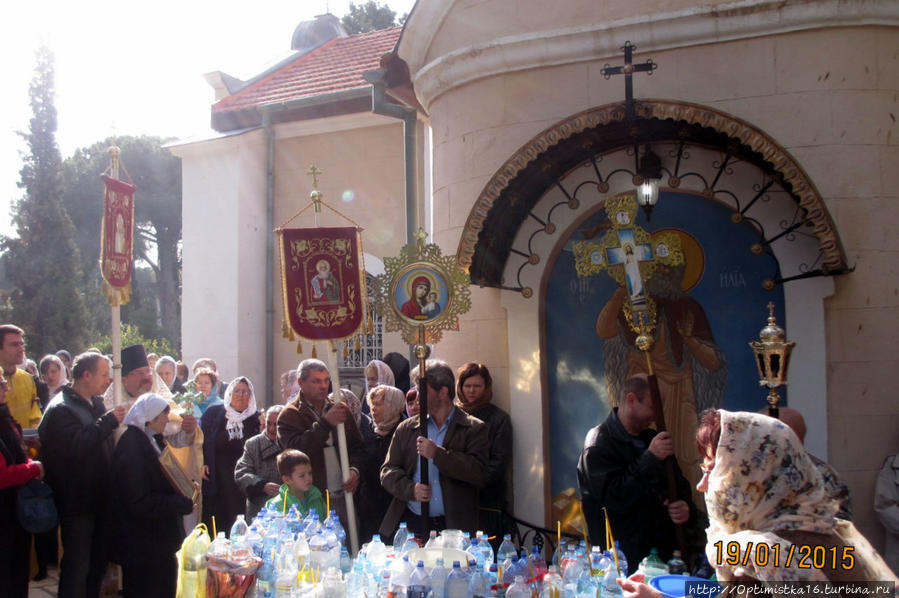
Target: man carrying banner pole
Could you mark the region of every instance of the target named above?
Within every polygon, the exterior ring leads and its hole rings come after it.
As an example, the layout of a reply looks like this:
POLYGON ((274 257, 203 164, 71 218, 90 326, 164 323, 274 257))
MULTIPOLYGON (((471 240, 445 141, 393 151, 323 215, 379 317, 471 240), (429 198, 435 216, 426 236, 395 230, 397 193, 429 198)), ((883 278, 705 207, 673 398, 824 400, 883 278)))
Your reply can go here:
MULTIPOLYGON (((275 231, 279 238, 284 312, 283 337, 293 340, 298 336, 313 341, 328 341, 331 366, 328 370, 334 391, 332 399, 336 404, 344 401, 340 387, 336 341, 354 337, 363 325, 366 306, 366 292, 361 242, 361 229, 355 225, 351 227, 321 227, 321 208, 323 204, 339 215, 344 216, 322 201, 322 194, 317 188, 317 177, 322 172, 313 166, 309 172, 313 177, 312 205, 315 209, 315 227, 294 229, 283 228, 309 207, 305 207, 275 231)), ((302 393, 279 415, 278 436, 292 436, 297 441, 307 431, 301 421, 308 409, 321 424, 323 409, 318 412, 303 399, 302 393), (299 426, 295 433, 289 429, 299 426)), ((350 452, 348 448, 346 423, 338 422, 335 427, 340 471, 345 488, 354 489, 351 474, 350 452)), ((354 555, 358 549, 358 533, 353 492, 347 490, 344 494, 347 514, 345 524, 348 534, 348 547, 354 555)), ((313 344, 312 356, 316 358, 317 350, 313 344)), ((359 433, 353 425, 354 440, 359 433)), ((302 346, 298 345, 297 352, 302 354, 302 346)), ((281 442, 287 448, 291 443, 281 442)))

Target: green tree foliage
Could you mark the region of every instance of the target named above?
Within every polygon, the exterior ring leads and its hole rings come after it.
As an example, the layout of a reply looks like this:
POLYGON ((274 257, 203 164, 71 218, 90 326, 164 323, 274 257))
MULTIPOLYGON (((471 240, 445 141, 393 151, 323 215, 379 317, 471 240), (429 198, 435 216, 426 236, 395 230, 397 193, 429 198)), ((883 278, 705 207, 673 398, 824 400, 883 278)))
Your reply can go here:
MULTIPOLYGON (((121 149, 121 162, 136 184, 135 211, 134 258, 149 266, 149 273, 136 267, 133 273, 131 302, 122 307, 122 320, 138 326, 144 335, 151 338, 164 337, 174 347, 180 347, 180 309, 181 171, 180 160, 162 147, 164 139, 143 136, 110 138, 78 150, 64 162, 64 189, 63 200, 76 228, 76 241, 84 258, 81 282, 85 294, 91 298, 91 329, 98 334, 108 330, 109 312, 100 290, 102 281, 98 265, 99 255, 99 228, 102 215, 102 184, 99 176, 109 165, 108 148, 114 144, 121 149)), ((127 179, 123 169, 119 178, 127 179)))
POLYGON ((9 319, 25 330, 30 354, 36 357, 63 348, 79 352, 83 347, 85 311, 83 300, 78 287, 77 274, 81 269, 79 253, 73 239, 73 226, 62 203, 61 156, 56 142, 57 116, 54 100, 54 58, 49 49, 43 47, 37 51, 37 64, 29 90, 32 115, 28 131, 19 133, 26 141, 28 148, 20 174, 20 186, 26 193, 13 207, 13 220, 18 237, 4 237, 0 243, 5 252, 2 257, 8 285, 9 319))
POLYGON ((372 0, 358 5, 352 2, 349 5, 349 13, 342 17, 342 24, 347 33, 354 34, 390 28, 398 24, 396 20, 396 13, 386 5, 382 5, 372 0))
MULTIPOLYGON (((155 353, 160 356, 166 355, 177 356, 172 351, 172 347, 165 338, 159 338, 147 337, 141 333, 138 327, 130 324, 122 323, 121 346, 126 347, 136 344, 143 344, 147 353, 155 353)), ((107 334, 100 337, 90 346, 96 348, 106 355, 111 354, 112 346, 110 335, 107 334)))

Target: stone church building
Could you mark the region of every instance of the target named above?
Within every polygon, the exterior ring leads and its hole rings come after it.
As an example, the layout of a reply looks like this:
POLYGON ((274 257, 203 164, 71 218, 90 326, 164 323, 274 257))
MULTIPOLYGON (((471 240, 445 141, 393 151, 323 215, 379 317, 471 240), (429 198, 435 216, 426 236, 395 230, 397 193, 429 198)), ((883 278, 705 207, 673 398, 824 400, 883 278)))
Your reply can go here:
MULTIPOLYGON (((657 267, 657 284, 647 292, 692 306, 688 311, 658 313, 658 375, 685 404, 757 411, 766 405, 750 347, 768 317, 767 303, 796 346, 790 363, 787 401, 806 415, 808 450, 832 464, 851 487, 855 522, 880 547, 884 535, 872 509, 874 479, 885 457, 899 451, 899 234, 899 126, 899 4, 890 0, 566 1, 550 5, 532 0, 419 0, 403 27, 348 37, 330 14, 298 26, 287 59, 246 82, 218 72, 206 75, 217 95, 210 114, 215 137, 178 142, 171 149, 183 162, 183 310, 203 317, 183 320, 184 358, 214 355, 225 377, 250 376, 267 404, 279 400, 278 377, 309 355, 281 336, 281 297, 274 230, 309 204, 311 163, 323 171, 318 185, 331 209, 323 212, 322 225, 344 225, 343 215, 361 225, 367 272, 376 276, 420 226, 471 275, 472 308, 432 351, 455 367, 471 359, 486 364, 493 375, 495 401, 512 416, 515 436, 515 515, 544 526, 552 521, 552 499, 575 484, 573 466, 585 433, 606 417, 617 379, 635 368, 631 339, 614 302, 618 283, 598 266, 588 274, 576 254, 580 243, 611 250, 628 235, 659 253, 659 239, 677 238, 685 260, 679 268, 657 267), (650 177, 658 179, 658 202, 649 215, 640 209, 624 227, 609 203, 650 177), (625 64, 625 42, 634 46, 632 77, 615 73, 625 64), (633 85, 633 102, 626 102, 626 80, 633 85)), ((378 330, 341 354, 349 376, 373 356, 408 349, 397 334, 378 330)), ((313 226, 309 209, 291 226, 313 226)))

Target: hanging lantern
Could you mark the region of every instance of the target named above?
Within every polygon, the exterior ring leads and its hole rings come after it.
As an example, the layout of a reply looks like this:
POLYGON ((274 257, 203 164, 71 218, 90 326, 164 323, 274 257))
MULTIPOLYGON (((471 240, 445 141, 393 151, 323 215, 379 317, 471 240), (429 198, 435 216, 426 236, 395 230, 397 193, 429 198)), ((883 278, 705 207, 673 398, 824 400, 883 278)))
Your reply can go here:
POLYGON ((790 354, 796 342, 786 341, 785 330, 777 325, 774 313, 774 302, 768 302, 769 317, 766 326, 759 332, 760 341, 755 341, 748 343, 754 352, 760 377, 759 382, 760 386, 766 386, 770 390, 766 399, 769 407, 769 414, 773 417, 779 417, 778 405, 780 398, 777 387, 787 384, 787 373, 790 354))

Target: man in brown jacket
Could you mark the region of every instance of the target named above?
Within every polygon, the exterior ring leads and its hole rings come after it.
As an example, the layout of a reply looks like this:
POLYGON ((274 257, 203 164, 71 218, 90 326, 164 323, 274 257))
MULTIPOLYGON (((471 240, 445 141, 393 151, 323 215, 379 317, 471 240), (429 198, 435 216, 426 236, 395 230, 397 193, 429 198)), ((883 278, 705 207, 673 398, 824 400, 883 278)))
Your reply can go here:
POLYGON ((316 359, 307 359, 299 364, 298 373, 300 392, 280 413, 277 423, 277 437, 282 449, 298 449, 309 456, 312 465, 314 485, 321 490, 330 492, 332 509, 336 510, 345 528, 348 522, 343 492, 356 492, 360 478, 359 470, 365 458, 364 447, 360 434, 348 406, 342 401, 336 402, 327 396, 331 378, 326 363, 316 359), (342 422, 345 428, 350 469, 348 480, 344 483, 338 454, 337 427, 342 422))
POLYGON ((475 532, 478 524, 478 491, 486 482, 489 444, 486 424, 454 407, 455 379, 452 369, 444 362, 434 360, 426 364, 426 375, 419 380, 419 385, 427 383, 428 425, 427 438, 418 435, 418 418, 410 418, 400 423, 395 432, 380 474, 381 483, 394 497, 379 530, 383 537, 391 538, 400 521, 406 521, 410 530, 422 535, 421 502, 429 502, 429 528, 439 531, 447 528, 475 532), (419 456, 427 457, 429 485, 420 484, 419 456))

